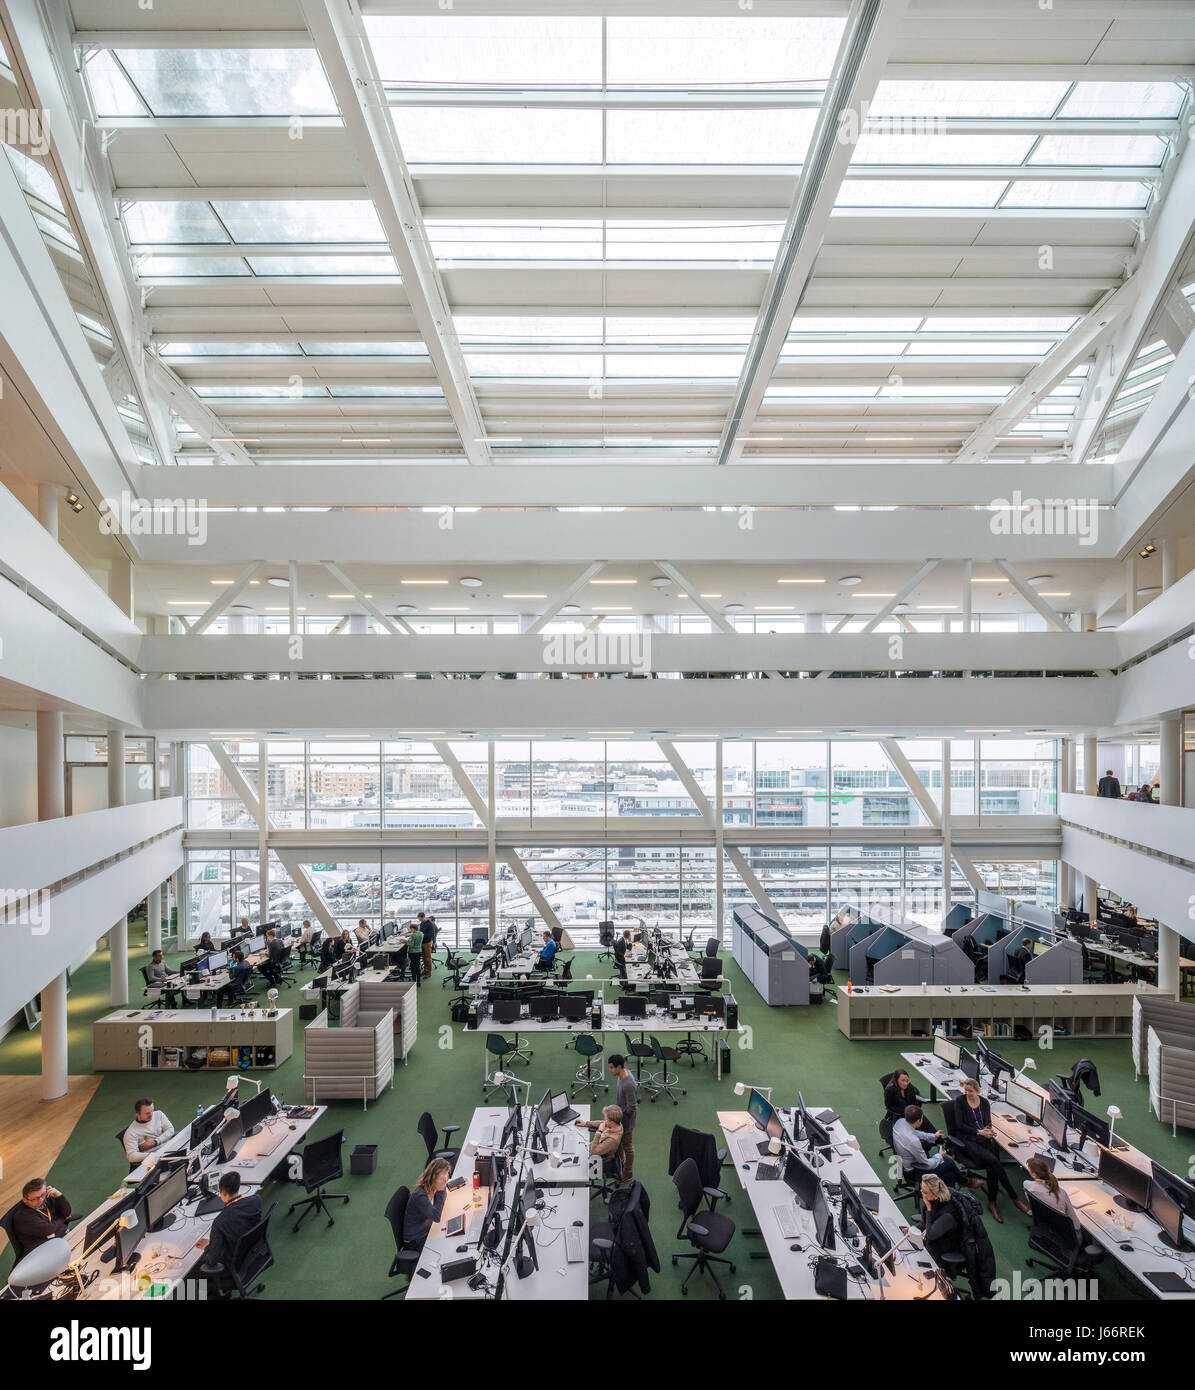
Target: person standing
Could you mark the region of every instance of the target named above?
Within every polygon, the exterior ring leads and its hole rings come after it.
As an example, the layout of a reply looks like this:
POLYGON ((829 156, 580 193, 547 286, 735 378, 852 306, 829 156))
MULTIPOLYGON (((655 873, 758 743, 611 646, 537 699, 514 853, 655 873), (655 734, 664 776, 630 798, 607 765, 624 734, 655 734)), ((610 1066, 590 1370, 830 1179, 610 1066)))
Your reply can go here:
POLYGON ((1122 794, 1121 785, 1112 769, 1108 769, 1103 777, 1099 780, 1097 791, 1099 797, 1106 798, 1120 799, 1122 794))
POLYGON ((422 925, 422 947, 423 979, 430 979, 432 972, 432 957, 438 934, 438 927, 434 914, 430 914, 425 919, 422 925))
POLYGON ((417 985, 421 985, 423 974, 423 934, 421 925, 418 921, 412 926, 408 942, 408 963, 411 974, 411 978, 417 985))
POLYGON ((633 1075, 627 1070, 625 1057, 620 1054, 612 1054, 608 1060, 609 1071, 617 1080, 616 1104, 621 1112, 623 1132, 619 1153, 622 1165, 621 1185, 626 1186, 632 1181, 634 1160, 633 1133, 637 1121, 638 1103, 638 1083, 633 1075))

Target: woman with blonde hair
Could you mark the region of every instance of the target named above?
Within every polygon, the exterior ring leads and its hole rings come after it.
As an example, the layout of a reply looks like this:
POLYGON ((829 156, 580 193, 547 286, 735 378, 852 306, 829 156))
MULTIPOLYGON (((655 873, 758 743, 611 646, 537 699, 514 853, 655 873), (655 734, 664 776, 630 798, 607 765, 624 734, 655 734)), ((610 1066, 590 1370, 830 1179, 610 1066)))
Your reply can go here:
POLYGON ((426 1166, 409 1196, 403 1222, 403 1242, 405 1247, 423 1247, 432 1226, 440 1222, 445 1204, 447 1186, 451 1170, 449 1163, 441 1158, 433 1158, 426 1166))
POLYGON ((1068 1217, 1077 1231, 1081 1230, 1080 1221, 1067 1193, 1063 1190, 1053 1172, 1043 1158, 1036 1155, 1028 1159, 1026 1166, 1031 1177, 1022 1184, 1027 1199, 1032 1198, 1068 1217))

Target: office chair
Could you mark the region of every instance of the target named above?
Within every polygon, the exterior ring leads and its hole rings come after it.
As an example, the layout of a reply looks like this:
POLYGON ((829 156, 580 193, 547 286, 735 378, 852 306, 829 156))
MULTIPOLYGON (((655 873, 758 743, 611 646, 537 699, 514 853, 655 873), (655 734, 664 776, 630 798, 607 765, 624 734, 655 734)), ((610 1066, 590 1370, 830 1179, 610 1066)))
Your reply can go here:
POLYGON ((717 957, 720 947, 720 941, 716 938, 711 937, 707 939, 703 955, 707 958, 717 957))
MULTIPOLYGON (((680 1054, 675 1047, 661 1045, 657 1037, 650 1034, 648 1040, 653 1057, 661 1063, 662 1069, 657 1075, 657 1079, 648 1083, 649 1091, 649 1100, 653 1103, 660 1094, 666 1094, 675 1105, 679 1104, 673 1089, 680 1078, 675 1071, 670 1073, 667 1068, 668 1062, 678 1062, 680 1054)), ((681 1095, 687 1094, 685 1088, 681 1088, 681 1095)))
POLYGON ((605 1202, 620 1186, 622 1177, 623 1167, 620 1150, 611 1155, 599 1158, 595 1156, 590 1158, 590 1174, 589 1181, 591 1202, 594 1197, 600 1195, 605 1202))
POLYGON ((275 1263, 268 1240, 268 1224, 277 1206, 275 1202, 256 1224, 238 1238, 231 1253, 228 1265, 200 1266, 200 1273, 214 1277, 217 1282, 227 1279, 234 1285, 239 1298, 251 1298, 266 1288, 263 1282, 253 1282, 275 1263))
POLYGON ((559 977, 561 981, 571 981, 573 977, 572 974, 573 957, 566 959, 561 959, 560 963, 561 969, 559 977))
POLYGON ((699 978, 703 986, 708 989, 713 987, 722 979, 722 962, 718 956, 705 955, 701 960, 699 970, 699 978))
POLYGON ((22 1203, 18 1201, 0 1217, 0 1228, 8 1238, 14 1257, 14 1268, 24 1257, 29 1251, 16 1237, 13 1224, 15 1216, 22 1203))
MULTIPOLYGON (((590 1286, 605 1282, 607 1299, 615 1289, 615 1274, 614 1253, 616 1248, 623 1243, 621 1233, 624 1220, 629 1211, 640 1211, 648 1199, 639 1182, 633 1182, 625 1188, 616 1188, 604 1197, 609 1220, 590 1223, 589 1258, 591 1267, 590 1286)), ((639 1299, 640 1293, 629 1285, 624 1291, 639 1299)), ((637 1235, 630 1239, 638 1245, 637 1235)))
MULTIPOLYGON (((899 1174, 893 1181, 893 1199, 897 1202, 911 1198, 913 1202, 913 1211, 920 1211, 922 1206, 920 1190, 921 1179, 924 1174, 933 1171, 927 1166, 918 1165, 906 1172, 902 1162, 899 1174)), ((896 1118, 888 1112, 877 1124, 883 1147, 879 1150, 881 1156, 886 1152, 893 1152, 892 1133, 896 1118)))
POLYGON ((1090 1059, 1079 1059, 1073 1066, 1069 1074, 1057 1074, 1056 1078, 1076 1103, 1082 1106, 1084 1102, 1082 1085, 1087 1085, 1095 1097, 1099 1097, 1101 1093, 1098 1071, 1090 1059))
POLYGON ((293 982, 296 969, 293 959, 294 944, 287 944, 278 962, 282 982, 288 989, 293 982))
POLYGON ((450 1136, 459 1131, 460 1126, 454 1124, 443 1126, 444 1138, 444 1147, 436 1149, 437 1129, 430 1112, 424 1111, 417 1122, 417 1131, 427 1147, 427 1161, 437 1158, 445 1159, 454 1168, 460 1154, 460 1147, 449 1147, 450 1136))
POLYGON ((461 988, 460 977, 467 969, 470 962, 464 955, 454 954, 451 947, 447 947, 447 955, 444 965, 446 973, 441 983, 443 988, 451 984, 457 991, 461 988))
POLYGON ((833 971, 835 958, 832 953, 827 953, 819 957, 813 954, 809 955, 810 976, 813 981, 821 984, 823 996, 837 1001, 837 991, 833 976, 833 971))
MULTIPOLYGON (((883 1074, 879 1079, 882 1096, 896 1074, 896 1070, 883 1074)), ((916 1092, 916 1104, 923 1107, 931 1102, 916 1092)), ((888 1111, 894 1121, 903 1117, 903 1109, 898 1111, 888 1111)), ((885 1101, 885 1108, 888 1108, 885 1101)))
POLYGON ((1040 1262, 1026 1256, 1026 1266, 1044 1268, 1050 1272, 1068 1278, 1077 1275, 1087 1275, 1104 1256, 1104 1249, 1098 1244, 1086 1243, 1074 1227, 1069 1217, 1031 1195, 1027 1194, 1032 1223, 1028 1238, 1028 1247, 1044 1257, 1040 1262))
MULTIPOLYGON (((163 1002, 167 1008, 175 1008, 175 991, 172 987, 162 985, 154 987, 158 990, 157 997, 163 1002)), ((143 979, 145 987, 143 993, 145 997, 150 997, 151 985, 147 965, 141 965, 139 969, 143 979)))
MULTIPOLYGON (((733 1169, 734 1163, 729 1157, 729 1150, 719 1146, 714 1134, 675 1124, 670 1137, 669 1175, 675 1172, 682 1162, 690 1158, 696 1162, 704 1186, 715 1186, 719 1183, 722 1168, 728 1167, 733 1169)), ((731 1192, 727 1191, 726 1198, 728 1204, 732 1199, 731 1192)), ((755 1234, 749 1231, 744 1234, 755 1234)))
POLYGON ((970 1285, 965 1256, 958 1252, 945 1252, 934 1257, 942 1275, 951 1289, 953 1298, 970 1301, 976 1301, 974 1293, 970 1285), (960 1289, 959 1279, 967 1280, 966 1284, 960 1289))
POLYGON ((573 1047, 577 1055, 585 1059, 584 1065, 576 1070, 576 1083, 571 1087, 570 1098, 574 1099, 583 1091, 590 1091, 595 1102, 597 1098, 597 1091, 599 1087, 608 1093, 609 1083, 602 1080, 600 1071, 595 1074, 592 1069, 592 1059, 602 1054, 604 1047, 593 1034, 583 1033, 578 1035, 573 1043, 573 1047))
POLYGON ((694 948, 693 944, 696 930, 696 928, 692 928, 683 942, 683 948, 685 952, 691 955, 694 948))
POLYGON ((319 959, 321 941, 323 934, 323 929, 313 929, 310 941, 305 945, 300 942, 299 949, 300 963, 305 969, 312 959, 319 959))
POLYGON ((310 1211, 318 1209, 328 1216, 328 1226, 334 1225, 334 1220, 326 1205, 329 1200, 339 1200, 347 1204, 349 1195, 328 1193, 324 1185, 343 1176, 341 1149, 344 1141, 344 1131, 340 1130, 327 1138, 307 1144, 302 1153, 302 1166, 300 1180, 309 1196, 294 1203, 289 1207, 288 1216, 302 1207, 302 1212, 292 1228, 297 1233, 301 1222, 310 1211))
POLYGON ((634 1042, 628 1032, 624 1032, 624 1036, 627 1054, 636 1059, 636 1080, 642 1085, 650 1086, 656 1083, 655 1073, 649 1071, 646 1082, 643 1081, 641 1066, 642 1060, 646 1058, 655 1058, 655 1054, 650 1045, 644 1042, 634 1042))
POLYGON ((406 1284, 382 1295, 382 1302, 405 1294, 416 1271, 421 1255, 420 1248, 405 1248, 403 1240, 403 1226, 410 1193, 406 1186, 400 1186, 389 1199, 385 1211, 385 1218, 391 1226, 395 1244, 395 1251, 388 1273, 388 1278, 393 1278, 401 1274, 406 1276, 406 1284))
POLYGON ((134 1161, 128 1160, 124 1145, 124 1137, 128 1127, 128 1124, 114 1136, 121 1147, 122 1153, 129 1164, 129 1172, 133 1171, 140 1166, 141 1160, 134 1161))
POLYGON ((483 1100, 489 1100, 495 1093, 502 1093, 509 1105, 514 1103, 514 1088, 506 1083, 498 1083, 493 1080, 493 1075, 500 1071, 504 1071, 507 1064, 506 1059, 513 1054, 513 1048, 500 1034, 487 1034, 485 1048, 486 1053, 497 1060, 493 1072, 487 1068, 483 1085, 483 1100))
POLYGON ((599 944, 601 948, 597 957, 598 961, 614 959, 612 947, 615 939, 614 922, 599 922, 599 944))
POLYGON ((831 949, 831 932, 828 924, 822 927, 819 939, 819 952, 824 956, 830 955, 831 949))
POLYGON ((675 1251, 671 1256, 672 1265, 676 1267, 680 1259, 693 1260, 693 1265, 681 1286, 681 1294, 687 1294, 688 1284, 694 1274, 704 1271, 712 1277, 720 1299, 725 1300, 726 1295, 712 1266, 716 1264, 727 1265, 731 1273, 735 1272, 735 1263, 721 1256, 737 1230, 732 1219, 716 1211, 716 1202, 728 1196, 721 1188, 703 1187, 697 1165, 692 1159, 686 1159, 671 1176, 677 1190, 682 1219, 677 1235, 688 1240, 695 1250, 694 1255, 675 1251), (708 1210, 700 1211, 703 1196, 708 1203, 708 1210))

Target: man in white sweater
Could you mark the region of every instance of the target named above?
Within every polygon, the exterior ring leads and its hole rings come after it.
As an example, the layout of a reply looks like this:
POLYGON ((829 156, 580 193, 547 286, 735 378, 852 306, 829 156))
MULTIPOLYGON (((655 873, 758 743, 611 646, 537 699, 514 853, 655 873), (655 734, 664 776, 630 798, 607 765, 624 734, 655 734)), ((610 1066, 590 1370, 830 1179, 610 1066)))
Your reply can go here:
POLYGON ((165 1113, 155 1110, 152 1099, 142 1098, 134 1102, 134 1120, 124 1132, 124 1144, 130 1165, 138 1165, 152 1152, 174 1135, 175 1130, 165 1113))

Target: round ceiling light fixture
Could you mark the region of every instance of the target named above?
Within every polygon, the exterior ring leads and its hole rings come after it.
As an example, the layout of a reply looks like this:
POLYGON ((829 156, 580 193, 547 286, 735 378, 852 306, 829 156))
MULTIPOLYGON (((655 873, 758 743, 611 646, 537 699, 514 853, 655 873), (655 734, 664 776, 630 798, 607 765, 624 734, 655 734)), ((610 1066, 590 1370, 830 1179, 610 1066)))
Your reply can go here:
POLYGON ((269 585, 278 588, 286 588, 290 586, 290 582, 288 578, 280 577, 272 577, 264 581, 269 585))
POLYGON ((662 590, 670 587, 672 581, 668 578, 664 576, 658 576, 650 579, 650 586, 658 590, 662 590))
POLYGON ((469 589, 477 589, 483 587, 484 581, 479 578, 470 576, 460 578, 459 582, 462 587, 469 589))
POLYGON ((742 603, 728 603, 724 605, 724 611, 731 612, 735 612, 743 610, 744 606, 742 603))
POLYGON ((840 578, 837 582, 841 587, 853 587, 857 586, 863 582, 862 576, 849 575, 840 578))
POLYGON ((566 604, 561 606, 558 611, 562 614, 575 614, 581 612, 580 605, 574 604, 566 604))
POLYGON ((400 604, 395 606, 394 611, 397 613, 411 613, 416 611, 415 605, 405 604, 400 604))
POLYGON ((1031 577, 1027 582, 1032 585, 1037 585, 1051 581, 1055 576, 1047 574, 1031 577))

